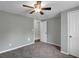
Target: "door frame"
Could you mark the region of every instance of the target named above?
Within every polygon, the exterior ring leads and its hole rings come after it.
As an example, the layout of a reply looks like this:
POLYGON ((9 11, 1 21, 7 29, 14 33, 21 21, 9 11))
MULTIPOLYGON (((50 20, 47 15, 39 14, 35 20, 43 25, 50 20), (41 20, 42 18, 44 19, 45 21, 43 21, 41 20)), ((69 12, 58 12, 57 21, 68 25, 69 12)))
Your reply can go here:
POLYGON ((70 54, 70 37, 69 39, 70 31, 70 12, 68 12, 67 15, 67 20, 68 26, 67 24, 68 28, 67 30, 68 30, 67 43, 68 41, 67 49, 67 53, 70 54))

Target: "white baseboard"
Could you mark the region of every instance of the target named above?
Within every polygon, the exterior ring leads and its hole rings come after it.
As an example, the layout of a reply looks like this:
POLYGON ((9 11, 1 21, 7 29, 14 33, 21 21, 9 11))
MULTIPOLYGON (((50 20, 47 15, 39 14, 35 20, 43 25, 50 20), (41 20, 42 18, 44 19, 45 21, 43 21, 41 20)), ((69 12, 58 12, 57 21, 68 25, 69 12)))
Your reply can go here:
POLYGON ((3 53, 14 50, 20 48, 21 48, 28 45, 34 44, 34 42, 31 42, 31 43, 20 46, 13 48, 3 51, 0 52, 0 54, 3 53))
POLYGON ((67 55, 69 55, 69 53, 62 51, 60 52, 67 55))
POLYGON ((52 44, 56 46, 61 47, 60 45, 54 43, 46 42, 47 43, 52 44))

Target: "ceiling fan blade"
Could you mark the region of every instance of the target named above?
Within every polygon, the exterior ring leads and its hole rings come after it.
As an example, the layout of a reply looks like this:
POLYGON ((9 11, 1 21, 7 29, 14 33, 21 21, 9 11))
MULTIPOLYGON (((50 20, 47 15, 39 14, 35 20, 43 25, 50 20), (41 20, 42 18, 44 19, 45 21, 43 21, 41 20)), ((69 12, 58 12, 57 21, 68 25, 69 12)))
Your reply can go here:
POLYGON ((51 10, 51 7, 47 7, 45 8, 40 8, 43 10, 51 10))
POLYGON ((40 13, 41 15, 45 15, 44 14, 41 10, 40 13))
POLYGON ((23 5, 23 7, 24 7, 35 8, 27 5, 23 5))
POLYGON ((31 14, 35 12, 36 11, 34 10, 29 13, 31 14))

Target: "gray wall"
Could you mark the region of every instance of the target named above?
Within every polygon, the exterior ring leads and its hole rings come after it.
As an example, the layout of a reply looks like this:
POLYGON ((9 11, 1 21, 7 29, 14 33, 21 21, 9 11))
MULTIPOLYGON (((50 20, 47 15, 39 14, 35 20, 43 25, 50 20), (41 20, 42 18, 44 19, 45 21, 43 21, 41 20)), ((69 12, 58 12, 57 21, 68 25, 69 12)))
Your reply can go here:
POLYGON ((61 18, 62 17, 58 16, 57 17, 46 20, 48 21, 47 26, 48 24, 47 32, 48 30, 48 38, 47 42, 57 44, 55 45, 61 46, 60 42, 61 44, 61 18))
POLYGON ((68 53, 68 18, 67 13, 71 11, 79 10, 79 6, 78 6, 74 8, 71 8, 71 9, 61 12, 61 51, 63 51, 67 53, 68 53))
POLYGON ((19 15, 13 14, 6 12, 4 12, 0 11, 0 52, 3 51, 7 50, 8 49, 16 48, 16 47, 31 43, 33 42, 33 37, 34 39, 33 34, 34 36, 33 29, 33 19, 19 15))

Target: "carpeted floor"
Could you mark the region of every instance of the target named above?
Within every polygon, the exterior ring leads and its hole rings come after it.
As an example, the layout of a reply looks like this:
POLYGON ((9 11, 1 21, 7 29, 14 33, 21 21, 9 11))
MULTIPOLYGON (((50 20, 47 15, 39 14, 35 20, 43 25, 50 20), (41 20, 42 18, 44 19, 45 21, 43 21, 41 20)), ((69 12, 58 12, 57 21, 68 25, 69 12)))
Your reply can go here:
POLYGON ((29 45, 22 48, 17 49, 12 51, 1 54, 0 53, 0 58, 72 58, 74 57, 70 56, 60 53, 59 48, 50 44, 45 43, 41 42, 36 42, 35 44, 29 45))

